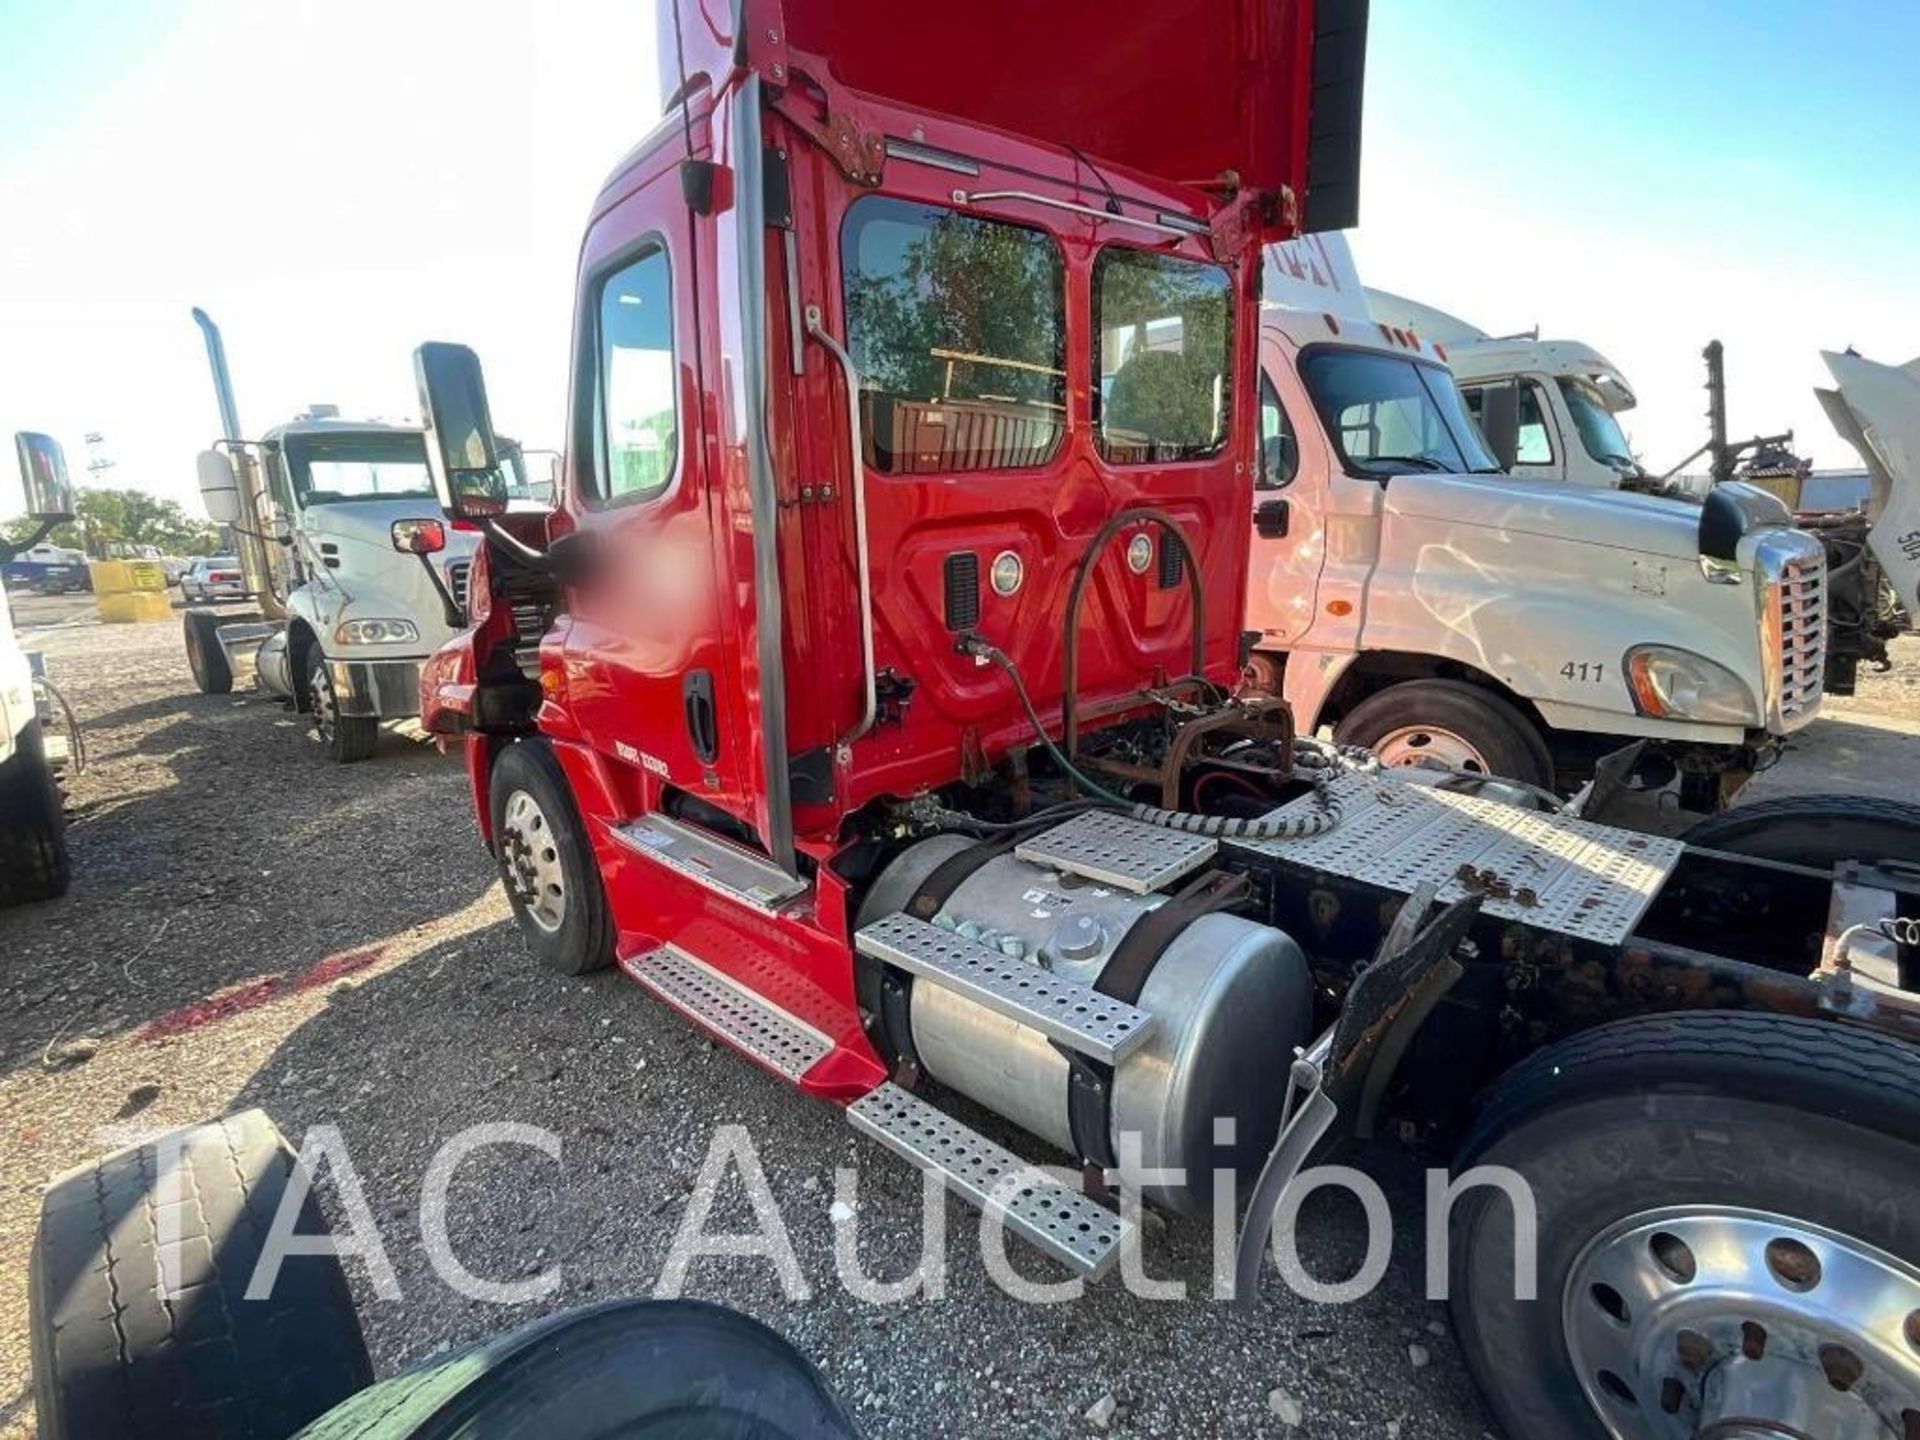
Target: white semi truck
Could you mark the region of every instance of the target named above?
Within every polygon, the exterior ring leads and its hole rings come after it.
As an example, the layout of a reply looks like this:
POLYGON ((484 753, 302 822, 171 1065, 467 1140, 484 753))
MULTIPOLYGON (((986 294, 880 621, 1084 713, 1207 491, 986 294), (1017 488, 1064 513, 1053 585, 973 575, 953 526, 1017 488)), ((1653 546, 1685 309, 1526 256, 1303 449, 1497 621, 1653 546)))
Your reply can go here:
POLYGON ((259 687, 286 700, 311 720, 312 733, 335 762, 354 762, 372 755, 382 720, 417 715, 420 663, 465 623, 465 588, 477 535, 450 525, 434 496, 420 429, 343 419, 321 406, 252 440, 242 437, 220 332, 203 311, 193 311, 208 346, 224 438, 199 458, 199 481, 209 516, 230 529, 248 591, 260 607, 257 616, 189 608, 184 620, 189 661, 201 693, 227 693, 238 675, 252 674, 259 687))
MULTIPOLYGON (((56 755, 36 698, 32 662, 17 641, 4 585, 0 585, 0 906, 52 899, 66 892, 70 879, 63 803, 54 772, 56 755)), ((55 525, 73 517, 72 491, 60 446, 48 436, 24 431, 14 436, 29 515, 38 531, 17 548, 0 541, 0 561, 8 561, 44 539, 55 525)))
MULTIPOLYGON (((1865 505, 1857 509, 1823 509, 1800 498, 1807 466, 1793 455, 1791 432, 1733 442, 1728 436, 1723 348, 1717 340, 1705 346, 1708 440, 1685 460, 1658 474, 1647 471, 1632 453, 1621 419, 1638 401, 1626 376, 1595 348, 1576 340, 1542 340, 1538 332, 1496 337, 1444 311, 1378 289, 1365 292, 1369 311, 1379 321, 1410 329, 1443 347, 1470 409, 1480 419, 1488 396, 1513 390, 1506 440, 1512 473, 1531 479, 1612 490, 1634 490, 1698 499, 1708 487, 1751 477, 1789 501, 1798 527, 1820 538, 1827 552, 1826 610, 1828 630, 1823 694, 1852 695, 1860 663, 1888 668, 1887 643, 1906 623, 1892 597, 1913 614, 1916 563, 1899 538, 1914 529, 1920 509, 1920 476, 1897 480, 1864 441, 1839 391, 1817 391, 1837 431, 1860 451, 1872 476, 1865 505), (1679 471, 1704 458, 1709 468, 1705 476, 1679 478, 1679 471)), ((1911 374, 1845 354, 1824 357, 1842 387, 1884 398, 1914 385, 1911 374)))
MULTIPOLYGON (((1374 748, 1391 764, 1434 763, 1567 791, 1591 776, 1599 759, 1637 740, 1642 785, 1677 784, 1688 809, 1716 811, 1819 709, 1825 650, 1825 552, 1771 495, 1747 485, 1721 486, 1703 503, 1501 469, 1454 382, 1451 346, 1375 314, 1342 237, 1329 234, 1272 248, 1266 268, 1261 340, 1263 453, 1249 600, 1255 677, 1288 700, 1303 731, 1330 726, 1339 740, 1374 748)), ((1525 429, 1522 410, 1506 426, 1525 429)))

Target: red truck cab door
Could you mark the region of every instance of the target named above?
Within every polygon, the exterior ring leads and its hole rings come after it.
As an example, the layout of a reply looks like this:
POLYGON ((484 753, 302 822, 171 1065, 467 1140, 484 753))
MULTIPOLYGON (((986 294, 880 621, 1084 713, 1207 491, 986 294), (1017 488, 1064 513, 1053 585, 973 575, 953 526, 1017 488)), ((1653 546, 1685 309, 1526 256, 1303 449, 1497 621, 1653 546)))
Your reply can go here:
POLYGON ((718 615, 722 586, 716 571, 713 475, 701 402, 702 317, 694 277, 702 265, 694 250, 702 241, 679 184, 679 147, 658 147, 623 178, 632 189, 599 212, 583 246, 577 304, 567 459, 567 509, 574 528, 594 533, 607 563, 596 567, 592 583, 569 591, 566 622, 550 643, 562 672, 561 698, 577 737, 599 752, 692 794, 738 808, 743 728, 727 703, 734 631, 718 615))

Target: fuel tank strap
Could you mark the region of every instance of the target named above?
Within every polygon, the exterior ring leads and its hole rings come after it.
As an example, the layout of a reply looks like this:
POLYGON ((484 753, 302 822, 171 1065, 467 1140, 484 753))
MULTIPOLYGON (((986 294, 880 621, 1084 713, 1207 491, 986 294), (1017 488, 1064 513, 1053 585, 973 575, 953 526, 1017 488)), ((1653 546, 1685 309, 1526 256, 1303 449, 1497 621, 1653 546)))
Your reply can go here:
MULTIPOLYGON (((1156 964, 1175 939, 1202 916, 1237 904, 1252 888, 1246 876, 1215 870, 1196 878, 1163 904, 1134 923, 1123 936, 1093 987, 1096 991, 1131 1005, 1136 1004, 1156 964)), ((1069 1063, 1068 1121, 1070 1134, 1080 1159, 1107 1169, 1117 1164, 1112 1139, 1113 1066, 1059 1046, 1069 1063)))

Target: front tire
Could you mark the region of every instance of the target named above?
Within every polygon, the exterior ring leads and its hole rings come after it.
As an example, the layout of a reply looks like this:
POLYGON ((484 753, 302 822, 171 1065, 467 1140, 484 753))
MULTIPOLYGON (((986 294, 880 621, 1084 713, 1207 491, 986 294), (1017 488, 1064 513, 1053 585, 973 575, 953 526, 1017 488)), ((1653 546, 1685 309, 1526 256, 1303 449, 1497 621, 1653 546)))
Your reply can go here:
POLYGON ((38 719, 32 719, 21 732, 14 755, 0 767, 0 906, 49 900, 67 893, 72 873, 66 844, 63 800, 45 755, 44 740, 38 719))
POLYGON ((1514 1297, 1514 1208, 1489 1188, 1468 1191, 1452 1212, 1450 1299, 1463 1353, 1511 1440, 1653 1440, 1708 1432, 1713 1421, 1749 1411, 1755 1380, 1806 1405, 1776 1433, 1901 1434, 1907 1409, 1920 1419, 1920 1357, 1908 1328, 1920 1298, 1920 1048, 1825 1021, 1728 1013, 1696 1013, 1610 1023, 1539 1052, 1500 1080, 1455 1166, 1506 1166, 1528 1182, 1538 1214, 1538 1299, 1514 1297))
POLYGON ((330 759, 339 764, 357 763, 371 757, 376 748, 379 732, 379 718, 371 716, 348 716, 341 713, 328 662, 315 646, 311 652, 307 691, 314 736, 326 749, 330 759))
POLYGON ((1783 797, 1742 805, 1706 819, 1685 832, 1682 837, 1688 845, 1828 871, 1846 859, 1870 863, 1884 859, 1920 865, 1920 805, 1847 793, 1783 797))
POLYGON ((1376 751, 1388 766, 1415 766, 1430 758, 1454 769, 1550 789, 1554 775, 1551 755, 1539 733, 1518 709, 1499 696, 1462 681, 1433 679, 1402 682, 1369 696, 1340 720, 1335 732, 1336 741, 1376 751))
POLYGON ((490 776, 489 803, 495 854, 514 914, 530 947, 545 965, 563 975, 576 976, 607 967, 614 958, 614 927, 600 872, 565 774, 550 745, 541 739, 514 743, 500 752, 490 776))

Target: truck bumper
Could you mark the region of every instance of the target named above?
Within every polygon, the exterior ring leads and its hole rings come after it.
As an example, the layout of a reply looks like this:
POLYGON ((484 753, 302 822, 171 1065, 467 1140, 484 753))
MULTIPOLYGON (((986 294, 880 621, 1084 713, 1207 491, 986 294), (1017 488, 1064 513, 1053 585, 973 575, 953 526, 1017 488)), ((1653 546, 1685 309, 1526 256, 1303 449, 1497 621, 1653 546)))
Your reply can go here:
POLYGON ((389 718, 419 714, 421 662, 414 660, 351 661, 334 659, 328 662, 341 715, 389 718))

